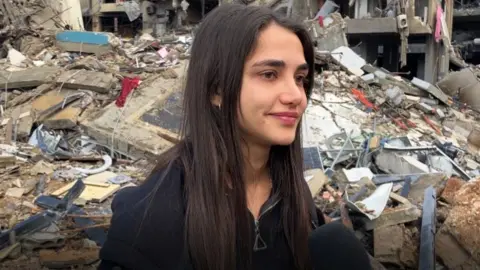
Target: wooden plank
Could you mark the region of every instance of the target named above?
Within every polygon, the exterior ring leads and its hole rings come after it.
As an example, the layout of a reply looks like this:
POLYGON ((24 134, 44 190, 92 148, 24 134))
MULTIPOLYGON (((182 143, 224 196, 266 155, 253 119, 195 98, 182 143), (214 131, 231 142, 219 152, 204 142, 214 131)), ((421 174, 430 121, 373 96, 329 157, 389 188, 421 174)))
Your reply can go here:
MULTIPOLYGON (((84 190, 79 197, 79 201, 96 202, 101 203, 120 189, 122 186, 114 184, 92 183, 84 181, 85 185, 85 189, 84 190)), ((60 197, 66 193, 73 186, 75 182, 72 182, 53 192, 52 191, 52 195, 60 197)))
POLYGON ((35 115, 38 115, 45 111, 51 107, 63 101, 66 94, 62 93, 57 93, 56 91, 54 92, 50 92, 49 94, 43 95, 37 98, 32 102, 31 107, 31 108, 35 115))
POLYGON ((39 97, 35 99, 32 103, 31 108, 35 117, 35 121, 39 121, 43 123, 47 128, 52 129, 68 129, 73 128, 77 126, 79 116, 82 110, 77 103, 70 104, 69 106, 63 109, 59 108, 58 112, 52 112, 51 116, 46 115, 47 118, 43 117, 42 114, 51 108, 60 104, 64 101, 66 97, 76 92, 72 90, 62 90, 61 92, 53 91, 39 97))
POLYGON ((39 251, 39 260, 43 267, 51 269, 69 269, 76 268, 79 266, 91 264, 96 262, 99 258, 99 249, 95 248, 93 249, 71 250, 62 250, 58 251, 54 250, 48 250, 44 249, 39 251))

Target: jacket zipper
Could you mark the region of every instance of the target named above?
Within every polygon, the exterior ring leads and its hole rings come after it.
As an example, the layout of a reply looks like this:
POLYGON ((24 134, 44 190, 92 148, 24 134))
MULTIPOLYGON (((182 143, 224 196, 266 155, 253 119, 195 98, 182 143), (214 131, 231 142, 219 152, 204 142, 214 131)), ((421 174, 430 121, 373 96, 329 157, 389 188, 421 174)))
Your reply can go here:
POLYGON ((266 243, 263 239, 260 234, 260 228, 259 224, 261 217, 267 213, 277 205, 280 201, 280 199, 277 199, 272 203, 264 210, 262 211, 258 217, 259 218, 254 219, 255 240, 254 245, 253 251, 259 251, 264 250, 268 247, 266 243))

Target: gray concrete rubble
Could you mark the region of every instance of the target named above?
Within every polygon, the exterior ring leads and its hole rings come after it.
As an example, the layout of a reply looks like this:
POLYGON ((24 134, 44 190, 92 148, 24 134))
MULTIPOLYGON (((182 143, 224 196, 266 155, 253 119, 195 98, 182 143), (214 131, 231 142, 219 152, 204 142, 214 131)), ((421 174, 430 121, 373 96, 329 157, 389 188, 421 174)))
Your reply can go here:
MULTIPOLYGON (((141 184, 154 164, 155 158, 180 140, 179 130, 182 119, 182 89, 195 27, 184 22, 198 20, 198 12, 185 1, 175 1, 161 6, 159 12, 142 19, 139 14, 147 11, 142 5, 136 8, 135 3, 113 5, 101 2, 100 14, 89 14, 94 9, 83 2, 62 0, 60 4, 47 1, 27 1, 22 6, 16 0, 0 3, 4 23, 17 16, 16 26, 27 30, 21 37, 7 25, 0 24, 0 38, 3 44, 0 62, 0 226, 0 269, 43 269, 51 267, 95 269, 99 249, 104 243, 111 216, 110 204, 114 194, 123 188, 141 184), (128 26, 105 24, 103 28, 114 27, 108 32, 83 31, 111 17, 128 12, 128 26), (54 211, 62 218, 39 225, 29 223, 47 210, 54 211), (32 234, 10 237, 17 225, 26 223, 35 227, 32 234), (59 198, 71 198, 69 212, 54 207, 59 198), (175 17, 166 28, 156 26, 166 24, 163 9, 172 9, 175 17), (143 33, 128 34, 138 20, 146 20, 143 33), (92 18, 92 25, 81 19, 82 14, 92 18), (67 16, 58 10, 69 6, 67 16)), ((355 18, 345 18, 341 8, 332 2, 313 8, 300 1, 246 1, 251 5, 265 5, 304 22, 315 43, 315 82, 313 92, 302 120, 302 131, 305 177, 317 207, 323 211, 329 221, 340 220, 351 229, 364 244, 376 269, 409 269, 432 265, 449 269, 475 269, 480 267, 477 232, 480 228, 478 213, 478 185, 480 177, 480 107, 478 80, 480 68, 457 58, 458 71, 444 73, 438 82, 429 78, 428 74, 401 72, 394 67, 404 61, 401 50, 384 35, 383 63, 370 56, 379 52, 370 39, 357 38, 365 31, 394 32, 404 41, 408 34, 423 35, 430 27, 419 18, 391 17, 394 7, 388 7, 385 14, 365 14, 364 0, 349 3, 355 10, 355 18)), ((206 12, 215 5, 206 1, 206 12)), ((413 52, 417 47, 408 45, 413 52)), ((459 57, 453 50, 450 55, 459 57)))

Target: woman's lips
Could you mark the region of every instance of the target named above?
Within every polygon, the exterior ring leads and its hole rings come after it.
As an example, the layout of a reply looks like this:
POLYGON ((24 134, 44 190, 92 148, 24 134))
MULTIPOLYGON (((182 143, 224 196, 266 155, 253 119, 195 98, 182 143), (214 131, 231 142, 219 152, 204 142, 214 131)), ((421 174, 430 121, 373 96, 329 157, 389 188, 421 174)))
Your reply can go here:
POLYGON ((278 112, 280 113, 275 113, 269 114, 272 116, 277 119, 284 125, 289 125, 287 126, 295 125, 299 116, 299 114, 295 112, 278 112))

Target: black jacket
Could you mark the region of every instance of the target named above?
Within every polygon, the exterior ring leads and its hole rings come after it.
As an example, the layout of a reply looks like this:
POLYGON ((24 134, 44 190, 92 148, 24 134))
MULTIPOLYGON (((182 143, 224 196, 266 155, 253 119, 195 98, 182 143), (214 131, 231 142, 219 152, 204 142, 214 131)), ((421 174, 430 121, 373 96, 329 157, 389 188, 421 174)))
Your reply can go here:
MULTIPOLYGON (((177 166, 172 166, 161 182, 163 172, 156 172, 140 186, 131 188, 125 188, 116 195, 112 203, 113 214, 107 240, 100 252, 101 263, 98 270, 116 269, 151 270, 157 269, 174 270, 193 269, 187 257, 184 242, 184 223, 185 203, 183 193, 183 170, 177 166), (156 189, 160 182, 160 187, 156 189), (151 193, 156 190, 155 194, 151 193)), ((255 239, 257 250, 253 252, 253 261, 254 269, 264 269, 289 270, 293 269, 293 259, 289 250, 280 220, 282 202, 272 196, 262 208, 262 214, 257 224, 258 233, 255 239)), ((317 225, 324 224, 323 216, 319 214, 317 225)))

